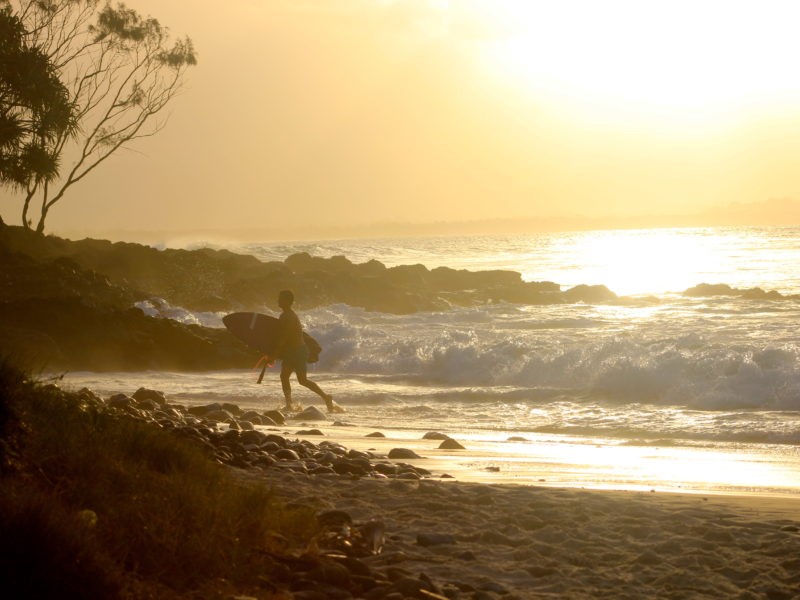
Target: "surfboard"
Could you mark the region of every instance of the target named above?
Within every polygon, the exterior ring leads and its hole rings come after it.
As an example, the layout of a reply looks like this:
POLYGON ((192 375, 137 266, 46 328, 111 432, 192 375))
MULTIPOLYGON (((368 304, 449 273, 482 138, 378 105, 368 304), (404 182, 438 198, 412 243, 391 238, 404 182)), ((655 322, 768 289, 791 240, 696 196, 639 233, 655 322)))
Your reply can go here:
MULTIPOLYGON (((234 312, 223 317, 223 323, 232 334, 249 346, 265 355, 274 358, 280 358, 277 354, 278 319, 269 315, 251 312, 234 312)), ((322 349, 318 342, 311 336, 304 332, 304 340, 308 349, 308 357, 307 362, 312 363, 317 362, 322 349)))

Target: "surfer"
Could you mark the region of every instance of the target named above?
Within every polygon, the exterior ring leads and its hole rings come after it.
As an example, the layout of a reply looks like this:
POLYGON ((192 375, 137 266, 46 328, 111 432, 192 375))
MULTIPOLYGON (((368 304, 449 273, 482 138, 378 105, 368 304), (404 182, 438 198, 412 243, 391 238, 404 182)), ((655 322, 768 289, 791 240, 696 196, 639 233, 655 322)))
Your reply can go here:
POLYGON ((278 350, 277 355, 281 357, 281 367, 280 378, 285 399, 285 406, 288 411, 292 409, 292 394, 290 380, 292 372, 296 373, 298 383, 313 391, 325 401, 328 412, 334 412, 335 406, 332 396, 326 393, 314 382, 307 378, 307 369, 308 349, 303 336, 302 325, 297 315, 291 308, 294 301, 294 293, 289 290, 284 290, 279 293, 278 304, 282 311, 279 319, 278 350))

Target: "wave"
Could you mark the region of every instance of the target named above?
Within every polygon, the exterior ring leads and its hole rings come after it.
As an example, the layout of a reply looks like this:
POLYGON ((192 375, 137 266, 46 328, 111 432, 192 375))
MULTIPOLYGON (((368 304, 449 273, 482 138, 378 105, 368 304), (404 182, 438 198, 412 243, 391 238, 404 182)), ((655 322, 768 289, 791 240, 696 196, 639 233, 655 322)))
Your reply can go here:
MULTIPOLYGON (((302 313, 307 329, 325 348, 314 370, 340 377, 370 378, 377 383, 426 388, 427 392, 415 391, 420 396, 469 402, 488 398, 535 402, 565 396, 622 404, 641 403, 684 406, 707 410, 756 409, 800 411, 800 349, 794 333, 799 311, 774 312, 757 303, 750 312, 708 311, 708 300, 680 298, 656 307, 614 308, 578 306, 521 307, 517 305, 492 305, 402 316, 371 312, 339 304, 302 313)), ((209 325, 220 325, 222 313, 192 313, 155 299, 138 305, 149 314, 209 325)), ((377 396, 371 402, 385 401, 377 396)))

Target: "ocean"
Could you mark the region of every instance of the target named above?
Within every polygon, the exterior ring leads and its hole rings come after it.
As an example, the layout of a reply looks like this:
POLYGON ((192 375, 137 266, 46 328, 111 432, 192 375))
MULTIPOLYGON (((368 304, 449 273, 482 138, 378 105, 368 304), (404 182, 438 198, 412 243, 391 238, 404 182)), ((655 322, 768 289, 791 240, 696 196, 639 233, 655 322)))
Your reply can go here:
MULTIPOLYGON (((223 247, 266 260, 282 260, 296 251, 321 256, 344 255, 355 263, 376 259, 390 266, 416 263, 472 270, 507 269, 520 272, 526 281, 553 281, 565 289, 580 284, 603 284, 623 298, 618 304, 537 306, 496 304, 403 316, 369 312, 340 304, 299 313, 305 327, 325 348, 309 375, 346 407, 345 422, 358 430, 380 430, 401 440, 418 440, 425 431, 442 430, 476 449, 468 459, 453 458, 453 466, 480 480, 603 488, 800 495, 800 298, 750 299, 735 296, 689 297, 681 292, 700 283, 727 284, 736 289, 760 288, 789 296, 800 293, 800 228, 753 227, 598 231, 522 235, 263 243, 195 243, 187 247, 223 247)), ((100 393, 132 392, 140 386, 162 389, 176 403, 228 401, 250 408, 277 408, 282 399, 276 370, 269 371, 262 385, 256 383, 256 374, 245 365, 241 370, 204 373, 70 373, 66 378, 68 386, 88 386, 100 393)), ((192 312, 179 307, 141 305, 150 313, 221 328, 221 314, 192 312)), ((302 387, 295 395, 304 405, 318 400, 302 387)), ((270 298, 263 310, 277 312, 270 298)))

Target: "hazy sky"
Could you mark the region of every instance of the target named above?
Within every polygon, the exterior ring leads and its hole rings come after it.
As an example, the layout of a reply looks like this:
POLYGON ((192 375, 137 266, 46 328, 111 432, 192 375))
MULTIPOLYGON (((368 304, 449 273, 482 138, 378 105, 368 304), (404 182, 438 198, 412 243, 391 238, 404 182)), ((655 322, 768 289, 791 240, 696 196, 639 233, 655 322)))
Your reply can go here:
MULTIPOLYGON (((388 0, 168 0, 128 0, 127 5, 194 39, 200 64, 188 72, 186 88, 173 104, 169 126, 156 137, 140 141, 75 188, 50 214, 51 230, 268 228, 509 218, 687 214, 736 203, 800 197, 800 37, 796 34, 800 5, 795 2, 678 1, 388 0)), ((18 222, 18 201, 0 204, 5 220, 18 222)))

